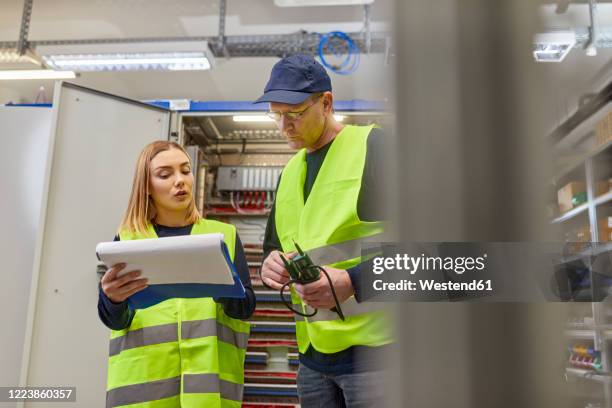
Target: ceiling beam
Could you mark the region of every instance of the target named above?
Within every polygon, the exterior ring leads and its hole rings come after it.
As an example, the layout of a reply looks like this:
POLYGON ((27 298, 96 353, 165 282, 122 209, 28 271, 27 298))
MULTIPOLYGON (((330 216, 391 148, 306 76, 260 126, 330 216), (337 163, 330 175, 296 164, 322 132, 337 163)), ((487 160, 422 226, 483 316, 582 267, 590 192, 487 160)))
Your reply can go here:
MULTIPOLYGON (((316 55, 320 39, 320 34, 300 31, 293 34, 269 35, 224 36, 227 50, 232 57, 281 57, 292 54, 301 53, 316 55)), ((39 45, 107 44, 116 43, 135 43, 185 41, 206 41, 210 44, 218 44, 218 37, 159 37, 153 38, 98 39, 78 40, 60 40, 28 41, 30 47, 34 49, 39 45)), ((386 53, 387 39, 391 36, 391 32, 371 32, 370 36, 371 46, 371 52, 378 53, 386 53)), ((346 33, 359 47, 362 51, 368 48, 361 32, 346 33)), ((18 47, 18 42, 0 42, 0 48, 14 48, 18 47)), ((220 47, 212 46, 212 51, 215 57, 224 57, 223 51, 220 47)), ((324 50, 325 54, 330 51, 324 50)))
POLYGON ((31 15, 33 3, 33 0, 24 0, 24 4, 21 23, 20 30, 19 39, 17 43, 17 50, 19 54, 23 56, 26 52, 28 47, 28 40, 29 28, 31 19, 31 15))

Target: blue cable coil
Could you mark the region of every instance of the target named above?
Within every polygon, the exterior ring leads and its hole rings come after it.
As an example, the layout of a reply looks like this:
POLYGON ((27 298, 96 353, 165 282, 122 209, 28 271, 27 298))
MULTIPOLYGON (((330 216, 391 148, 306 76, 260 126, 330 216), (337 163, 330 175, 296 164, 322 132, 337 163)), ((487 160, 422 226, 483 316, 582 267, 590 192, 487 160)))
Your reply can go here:
POLYGON ((337 74, 344 75, 352 74, 356 70, 359 65, 360 57, 360 51, 358 46, 346 33, 339 31, 333 31, 321 36, 318 49, 318 55, 321 62, 326 68, 337 74), (333 57, 341 57, 345 55, 342 61, 334 64, 325 57, 326 49, 333 57))

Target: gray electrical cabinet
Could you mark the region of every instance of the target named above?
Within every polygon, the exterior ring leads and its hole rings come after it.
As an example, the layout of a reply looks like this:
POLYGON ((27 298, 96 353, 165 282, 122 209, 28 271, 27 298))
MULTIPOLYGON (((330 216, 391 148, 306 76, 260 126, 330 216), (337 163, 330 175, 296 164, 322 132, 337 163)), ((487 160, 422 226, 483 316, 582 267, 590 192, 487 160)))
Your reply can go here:
POLYGON ((223 166, 218 168, 217 179, 217 189, 220 191, 275 191, 277 182, 282 171, 283 167, 259 166, 223 166))

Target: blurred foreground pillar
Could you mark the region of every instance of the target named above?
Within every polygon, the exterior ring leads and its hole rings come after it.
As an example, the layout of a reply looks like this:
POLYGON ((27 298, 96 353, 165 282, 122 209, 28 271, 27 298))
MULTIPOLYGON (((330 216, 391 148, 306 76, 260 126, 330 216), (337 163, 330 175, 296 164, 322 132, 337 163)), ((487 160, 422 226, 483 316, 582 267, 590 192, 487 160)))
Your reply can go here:
MULTIPOLYGON (((545 213, 545 194, 551 161, 544 137, 552 124, 542 122, 538 114, 545 100, 538 88, 542 83, 531 55, 531 39, 538 25, 538 2, 475 0, 397 0, 396 5, 396 94, 398 163, 396 187, 399 202, 396 222, 402 240, 412 242, 455 241, 552 241, 545 213)), ((403 303, 401 307, 399 354, 395 362, 399 367, 395 380, 395 406, 410 407, 496 408, 501 407, 566 407, 570 403, 563 377, 566 355, 563 331, 566 315, 566 304, 403 303)))

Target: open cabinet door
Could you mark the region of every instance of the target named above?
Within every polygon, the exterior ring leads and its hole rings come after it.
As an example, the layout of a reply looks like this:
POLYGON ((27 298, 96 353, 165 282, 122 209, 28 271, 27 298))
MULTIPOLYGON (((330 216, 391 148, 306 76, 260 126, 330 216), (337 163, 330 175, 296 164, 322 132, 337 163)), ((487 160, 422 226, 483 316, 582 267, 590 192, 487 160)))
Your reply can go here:
POLYGON ((98 242, 112 240, 127 204, 137 157, 144 146, 153 140, 168 140, 170 112, 164 109, 70 84, 58 82, 55 89, 48 164, 43 193, 42 211, 36 246, 21 377, 21 384, 29 386, 76 386, 76 407, 99 407, 105 405, 105 395, 109 331, 100 321, 97 314, 98 282, 95 248, 98 242))

